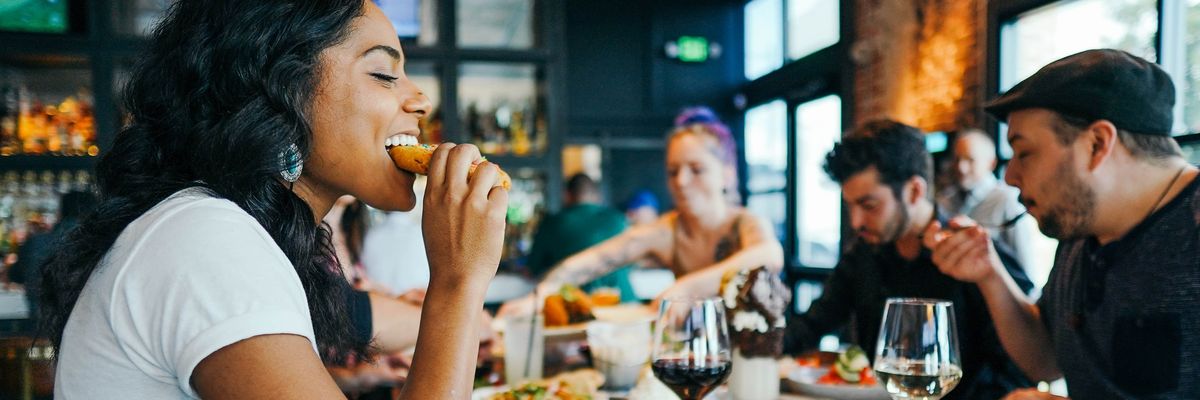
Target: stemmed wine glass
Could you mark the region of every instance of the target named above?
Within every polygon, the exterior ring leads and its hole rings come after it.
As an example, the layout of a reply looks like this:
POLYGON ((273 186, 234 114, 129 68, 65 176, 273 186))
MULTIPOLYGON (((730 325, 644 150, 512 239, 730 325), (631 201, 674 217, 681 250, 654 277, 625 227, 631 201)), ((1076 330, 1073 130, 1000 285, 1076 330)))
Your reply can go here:
POLYGON ((718 297, 701 299, 666 299, 661 302, 655 330, 652 358, 652 369, 655 376, 684 400, 699 400, 723 383, 731 372, 731 353, 724 305, 718 297))
POLYGON ((962 376, 955 316, 952 302, 934 299, 892 298, 887 301, 878 339, 874 365, 874 369, 885 389, 894 399, 938 400, 956 387, 962 376))

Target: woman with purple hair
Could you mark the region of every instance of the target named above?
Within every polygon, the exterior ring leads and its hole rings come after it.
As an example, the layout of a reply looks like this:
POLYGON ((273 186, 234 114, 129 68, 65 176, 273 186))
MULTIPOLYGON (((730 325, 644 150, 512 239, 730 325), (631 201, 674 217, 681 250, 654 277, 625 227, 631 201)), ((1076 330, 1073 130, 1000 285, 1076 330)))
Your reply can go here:
POLYGON ((737 156, 737 145, 729 129, 710 108, 703 106, 696 106, 683 109, 675 118, 673 134, 683 130, 694 131, 701 131, 716 141, 713 151, 718 155, 724 166, 725 182, 724 195, 731 205, 741 205, 741 197, 738 191, 737 156))
MULTIPOLYGON (((628 263, 649 259, 673 272, 676 278, 675 284, 662 293, 659 298, 716 295, 722 275, 728 271, 763 266, 777 272, 783 265, 783 252, 770 224, 741 207, 736 200, 736 171, 736 145, 727 127, 708 108, 698 107, 685 110, 676 120, 676 126, 669 135, 667 147, 668 188, 677 209, 661 215, 654 223, 633 227, 619 235, 565 259, 553 268, 539 285, 537 293, 543 296, 556 292, 564 284, 582 285, 628 263)), ((532 296, 507 303, 500 311, 500 315, 524 314, 534 310, 532 296)))

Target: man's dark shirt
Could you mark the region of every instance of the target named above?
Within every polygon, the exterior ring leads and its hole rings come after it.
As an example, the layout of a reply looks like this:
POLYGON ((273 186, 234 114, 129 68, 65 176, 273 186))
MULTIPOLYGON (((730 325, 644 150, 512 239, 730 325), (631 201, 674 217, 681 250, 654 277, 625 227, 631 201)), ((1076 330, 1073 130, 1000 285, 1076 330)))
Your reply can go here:
MULTIPOLYGON (((912 297, 946 299, 953 302, 957 324, 963 380, 945 399, 997 399, 1016 389, 1033 385, 1006 354, 999 341, 983 296, 974 284, 961 282, 941 273, 931 260, 931 253, 924 247, 917 259, 908 262, 898 254, 894 244, 874 246, 857 240, 850 245, 824 286, 821 297, 814 301, 805 314, 789 317, 784 352, 795 354, 815 347, 821 337, 852 322, 851 341, 861 347, 873 360, 886 300, 892 297, 912 297)), ((1033 287, 1018 262, 1007 251, 1000 251, 1002 262, 1023 291, 1027 292, 1033 287)))
POLYGON ((1093 238, 1060 242, 1055 265, 1039 303, 1040 313, 1053 343, 1058 364, 1066 380, 1070 397, 1080 399, 1200 399, 1200 178, 1191 182, 1180 194, 1117 241, 1102 246, 1093 238))

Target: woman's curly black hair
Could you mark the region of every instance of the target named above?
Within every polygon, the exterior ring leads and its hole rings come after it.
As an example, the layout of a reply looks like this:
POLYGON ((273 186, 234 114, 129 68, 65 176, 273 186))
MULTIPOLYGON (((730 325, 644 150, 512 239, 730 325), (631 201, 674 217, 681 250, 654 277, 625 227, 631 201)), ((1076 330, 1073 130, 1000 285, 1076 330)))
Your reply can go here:
POLYGON ((45 264, 41 333, 59 345, 69 316, 86 282, 125 227, 172 193, 197 186, 237 204, 264 227, 292 263, 306 292, 318 348, 326 362, 365 356, 368 344, 355 339, 344 298, 349 287, 337 269, 328 227, 318 223, 309 205, 279 179, 286 148, 297 144, 303 160, 310 152, 314 93, 322 76, 321 51, 344 41, 352 29, 352 22, 364 13, 362 0, 181 0, 171 7, 133 71, 123 97, 132 122, 123 128, 97 165, 99 205, 66 237, 65 250, 52 255, 45 264))
POLYGON ((932 167, 931 157, 926 149, 923 134, 919 129, 893 120, 881 119, 867 122, 846 136, 826 155, 824 169, 830 178, 841 185, 851 177, 872 167, 878 171, 880 182, 889 186, 898 199, 903 185, 913 177, 920 177, 931 183, 932 167))

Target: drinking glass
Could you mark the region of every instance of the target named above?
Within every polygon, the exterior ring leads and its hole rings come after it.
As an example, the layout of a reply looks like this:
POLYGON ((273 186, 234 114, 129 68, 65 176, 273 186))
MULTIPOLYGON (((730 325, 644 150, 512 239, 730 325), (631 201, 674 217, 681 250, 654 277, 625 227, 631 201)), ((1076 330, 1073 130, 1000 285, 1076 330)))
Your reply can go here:
POLYGON ((594 365, 605 377, 604 389, 618 391, 627 391, 635 385, 641 372, 650 360, 651 350, 651 321, 647 319, 621 322, 596 320, 589 323, 586 329, 588 344, 594 365))
POLYGON ((684 400, 699 400, 723 383, 731 373, 731 353, 724 306, 719 297, 700 299, 665 299, 660 304, 659 316, 656 324, 652 352, 652 369, 655 376, 684 400))
POLYGON ((877 344, 874 369, 886 391, 895 399, 937 400, 953 390, 962 377, 957 331, 953 305, 950 301, 934 299, 892 298, 887 300, 877 344))
POLYGON ((505 327, 503 333, 505 376, 505 382, 514 387, 525 381, 540 379, 543 374, 544 348, 544 320, 542 315, 521 315, 506 317, 504 321, 505 327))

